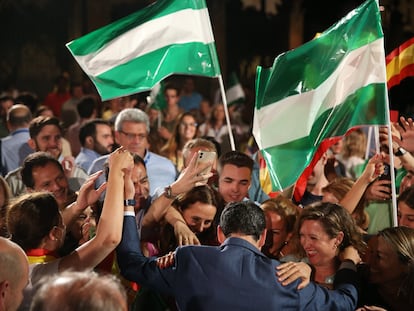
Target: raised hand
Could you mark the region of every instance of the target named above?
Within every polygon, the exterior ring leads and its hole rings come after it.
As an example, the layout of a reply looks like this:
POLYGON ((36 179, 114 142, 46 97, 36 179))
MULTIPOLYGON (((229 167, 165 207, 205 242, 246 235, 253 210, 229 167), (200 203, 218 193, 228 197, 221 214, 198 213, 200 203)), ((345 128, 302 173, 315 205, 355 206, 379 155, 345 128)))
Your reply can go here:
POLYGON ((400 135, 400 139, 396 139, 393 134, 393 139, 397 142, 399 146, 410 152, 414 152, 414 123, 412 118, 409 118, 405 119, 405 117, 400 117, 400 123, 395 123, 394 126, 398 131, 400 135))
POLYGON ((208 162, 200 164, 201 165, 196 165, 197 154, 194 154, 188 166, 184 169, 182 171, 180 175, 177 179, 171 186, 174 194, 178 194, 186 192, 192 189, 195 185, 205 184, 209 181, 207 180, 213 175, 212 171, 206 174, 201 174, 205 168, 209 167, 214 163, 208 162))
POLYGON ((67 156, 65 157, 64 157, 61 163, 66 177, 69 178, 74 177, 71 175, 73 175, 75 164, 75 158, 72 156, 67 156))
POLYGON ((90 176, 84 183, 81 187, 77 198, 77 203, 78 209, 84 209, 88 206, 92 205, 97 202, 97 201, 102 193, 106 188, 106 183, 102 184, 99 188, 95 190, 94 187, 96 181, 103 172, 104 171, 98 171, 90 176))
POLYGON ((370 183, 377 179, 378 177, 384 173, 384 167, 385 155, 377 154, 372 157, 369 160, 365 168, 360 177, 362 179, 367 183, 370 183))
POLYGON ((125 170, 132 169, 133 165, 134 165, 132 156, 124 147, 120 147, 111 153, 109 157, 109 169, 112 170, 119 170, 124 172, 125 170))
POLYGON ((365 195, 365 199, 370 200, 387 200, 391 199, 391 181, 389 180, 375 180, 366 190, 365 195))

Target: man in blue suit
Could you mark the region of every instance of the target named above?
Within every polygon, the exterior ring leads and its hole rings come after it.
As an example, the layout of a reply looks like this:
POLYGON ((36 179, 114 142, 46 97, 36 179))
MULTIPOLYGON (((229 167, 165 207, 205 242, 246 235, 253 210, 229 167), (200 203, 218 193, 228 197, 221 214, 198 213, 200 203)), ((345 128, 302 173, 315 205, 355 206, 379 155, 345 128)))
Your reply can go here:
POLYGON ((160 269, 157 265, 156 258, 147 258, 141 253, 136 223, 130 208, 126 207, 122 240, 117 250, 117 256, 122 275, 129 280, 148 286, 160 292, 174 296, 180 310, 293 310, 355 310, 357 299, 357 274, 354 261, 345 259, 335 277, 335 290, 329 290, 313 283, 308 284, 305 288, 298 290, 299 280, 283 287, 275 274, 275 269, 280 263, 267 257, 259 251, 266 239, 265 218, 262 210, 256 204, 249 201, 229 203, 223 211, 218 228, 218 237, 221 245, 217 247, 207 246, 185 246, 177 248, 175 252, 175 262, 170 268, 160 269))

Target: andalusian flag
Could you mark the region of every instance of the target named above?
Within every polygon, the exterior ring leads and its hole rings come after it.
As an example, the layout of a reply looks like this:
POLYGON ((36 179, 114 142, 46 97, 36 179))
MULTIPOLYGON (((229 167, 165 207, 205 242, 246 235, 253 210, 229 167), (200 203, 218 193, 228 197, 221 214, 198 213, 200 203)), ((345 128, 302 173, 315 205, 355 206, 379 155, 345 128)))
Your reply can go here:
POLYGON ((402 80, 410 76, 414 76, 414 38, 411 38, 395 49, 391 53, 387 55, 386 60, 387 84, 389 89, 394 86, 399 84, 402 80))
POLYGON ((230 106, 234 104, 244 103, 245 99, 245 94, 242 86, 240 83, 236 73, 232 72, 229 79, 228 87, 226 91, 227 105, 230 106))
POLYGON ((160 81, 162 82, 156 84, 151 90, 150 94, 147 97, 147 101, 151 108, 153 108, 157 110, 161 110, 167 107, 167 103, 165 97, 164 90, 165 92, 165 85, 164 81, 160 81))
POLYGON ((376 0, 368 0, 318 37, 298 48, 279 55, 271 68, 265 69, 258 66, 256 80, 256 101, 253 130, 256 141, 263 154, 271 174, 274 190, 282 190, 294 184, 311 161, 318 147, 329 138, 343 136, 351 128, 363 125, 388 124, 388 115, 384 44, 378 5, 376 0))
POLYGON ((94 83, 102 99, 105 100, 148 90, 167 76, 174 74, 184 74, 216 77, 220 75, 220 70, 208 11, 205 0, 158 0, 153 4, 135 13, 73 41, 66 45, 81 67, 94 83))

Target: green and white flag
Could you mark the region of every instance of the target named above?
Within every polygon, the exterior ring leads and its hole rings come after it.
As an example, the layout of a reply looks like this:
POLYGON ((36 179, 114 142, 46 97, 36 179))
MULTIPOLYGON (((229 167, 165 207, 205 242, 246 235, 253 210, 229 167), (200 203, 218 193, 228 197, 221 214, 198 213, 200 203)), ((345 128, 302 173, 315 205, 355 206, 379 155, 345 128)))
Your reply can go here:
POLYGON ((230 106, 234 104, 236 104, 243 103, 245 99, 245 94, 243 89, 242 86, 239 81, 236 72, 231 72, 229 80, 228 87, 226 91, 227 105, 230 106))
POLYGON ((368 0, 316 38, 298 48, 279 55, 271 68, 257 68, 256 83, 256 100, 254 116, 253 133, 257 143, 265 158, 271 177, 274 190, 282 190, 294 184, 298 178, 311 161, 319 145, 328 138, 342 136, 354 126, 388 124, 388 116, 384 44, 378 4, 376 0, 368 0))
POLYGON ((157 110, 161 110, 165 108, 166 108, 167 104, 164 93, 165 89, 164 83, 162 80, 161 82, 156 84, 151 90, 151 91, 148 97, 147 95, 147 101, 151 108, 153 108, 157 110))
POLYGON ((113 98, 149 90, 164 78, 173 74, 184 74, 216 77, 220 75, 220 70, 208 11, 205 0, 159 0, 149 6, 115 22, 68 43, 66 45, 81 67, 94 83, 102 99, 107 100, 113 98))

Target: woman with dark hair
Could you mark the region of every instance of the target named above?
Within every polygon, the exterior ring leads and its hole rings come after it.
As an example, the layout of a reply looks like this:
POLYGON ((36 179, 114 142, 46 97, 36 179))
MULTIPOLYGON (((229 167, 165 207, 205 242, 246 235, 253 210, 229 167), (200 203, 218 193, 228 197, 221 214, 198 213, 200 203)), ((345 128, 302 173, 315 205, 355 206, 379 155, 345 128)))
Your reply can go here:
POLYGON ((310 205, 303 209, 297 221, 297 233, 302 250, 305 254, 307 260, 314 270, 312 280, 328 288, 332 289, 336 272, 340 264, 339 254, 348 247, 351 246, 361 254, 365 251, 365 244, 362 239, 362 235, 358 229, 354 220, 347 210, 339 205, 331 203, 319 202, 314 205, 310 205))
MULTIPOLYGON (((195 187, 191 190, 179 196, 173 201, 172 206, 174 208, 180 213, 189 229, 195 234, 202 245, 218 245, 216 234, 216 229, 213 224, 217 211, 218 195, 217 191, 207 185, 195 187)), ((177 241, 177 240, 174 234, 174 229, 170 224, 166 224, 163 228, 161 234, 160 243, 159 243, 161 254, 165 254, 174 250, 179 245, 183 245, 182 241, 177 241)))
MULTIPOLYGON (((25 291, 25 295, 22 306, 22 310, 28 310, 36 284, 44 275, 51 275, 66 270, 80 271, 93 269, 114 250, 121 240, 123 219, 124 181, 133 165, 132 156, 121 148, 111 154, 109 161, 110 170, 106 190, 106 197, 101 215, 96 230, 96 235, 91 239, 80 246, 68 255, 61 257, 57 256, 57 251, 61 248, 65 239, 66 229, 58 204, 53 194, 49 192, 36 192, 20 196, 10 204, 7 216, 8 229, 11 235, 11 240, 21 246, 28 256, 30 267, 30 281, 25 291)), ((93 175, 81 188, 77 201, 78 209, 77 213, 80 214, 82 210, 99 198, 100 191, 92 191, 95 179, 93 175)))
POLYGON ((171 160, 176 167, 178 172, 180 172, 184 166, 183 151, 185 144, 189 141, 193 139, 197 136, 197 131, 198 125, 195 116, 189 112, 181 114, 173 131, 172 136, 168 140, 166 144, 160 149, 160 154, 166 157, 171 160))

